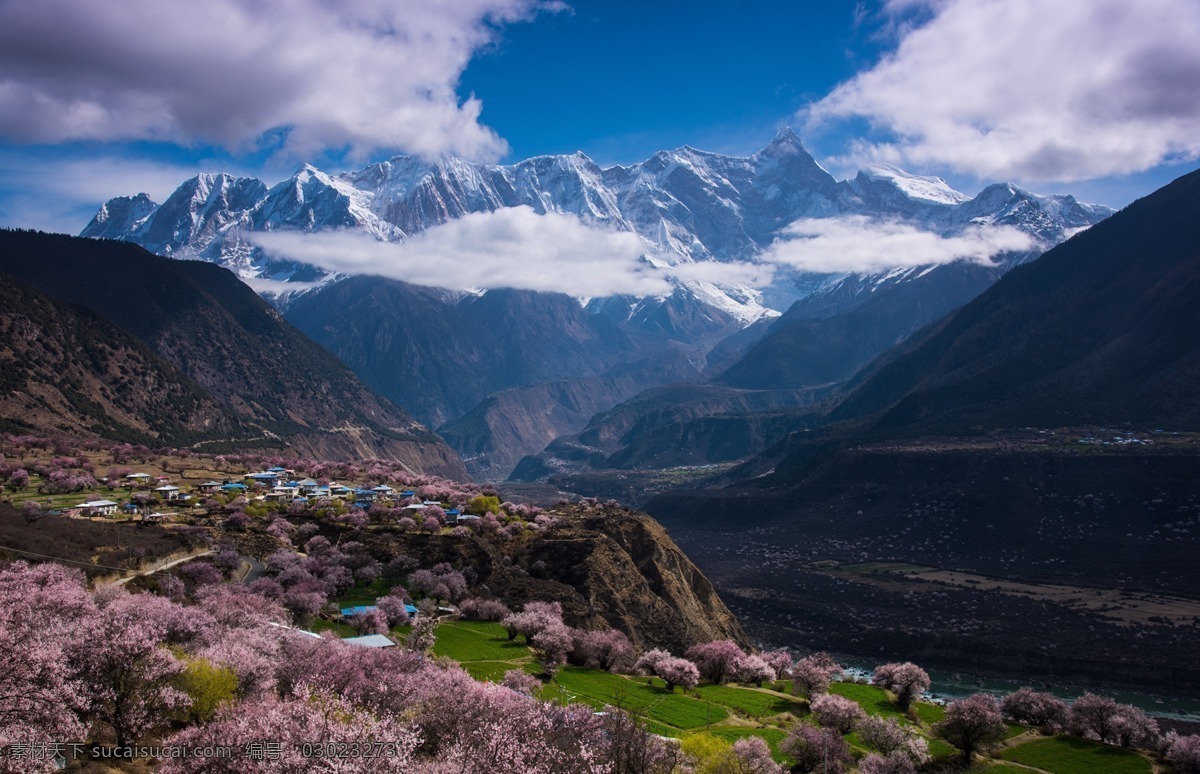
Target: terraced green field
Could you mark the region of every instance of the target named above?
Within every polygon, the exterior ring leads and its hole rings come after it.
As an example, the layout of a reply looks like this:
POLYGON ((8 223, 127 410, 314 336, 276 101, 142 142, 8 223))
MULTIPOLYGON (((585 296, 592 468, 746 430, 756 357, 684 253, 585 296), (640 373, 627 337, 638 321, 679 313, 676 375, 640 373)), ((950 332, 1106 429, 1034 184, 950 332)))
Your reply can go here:
POLYGON ((1153 770, 1150 762, 1132 751, 1073 737, 1052 737, 1021 744, 1003 751, 1000 758, 1058 774, 1092 774, 1099 771, 1108 774, 1144 774, 1153 770))
MULTIPOLYGON (((592 669, 568 666, 561 669, 539 694, 542 699, 559 703, 581 703, 603 712, 617 706, 638 716, 651 733, 677 738, 700 732, 731 742, 752 736, 764 738, 778 762, 791 764, 778 750, 794 719, 808 715, 807 702, 779 692, 732 685, 703 685, 691 691, 676 688, 668 693, 660 678, 618 675, 592 669)), ((1055 774, 1148 774, 1154 770, 1149 761, 1134 752, 1071 737, 1036 738, 1003 750, 998 759, 986 760, 981 770, 999 772, 1028 772, 1030 767, 1055 774)), ((499 681, 510 669, 523 669, 535 674, 540 671, 528 646, 508 640, 504 628, 494 623, 447 621, 438 626, 434 654, 456 660, 476 679, 499 681)), ((829 691, 857 702, 867 713, 913 725, 879 687, 853 683, 833 683, 829 691)), ((924 734, 946 715, 943 707, 918 702, 912 708, 924 734)), ((946 761, 959 755, 957 750, 942 740, 929 735, 929 750, 936 760, 946 761)), ((1010 740, 1026 732, 1024 727, 1010 723, 1006 737, 1010 740)), ((846 740, 861 752, 869 750, 853 733, 846 740)), ((409 627, 396 627, 396 632, 402 636, 409 627)), ((324 623, 323 628, 349 628, 324 623)))
POLYGON ((727 718, 729 713, 724 707, 687 696, 678 692, 666 693, 664 689, 609 673, 575 667, 564 667, 558 674, 543 696, 547 695, 556 686, 571 694, 643 714, 651 720, 682 730, 689 730, 716 723, 727 718))
POLYGON ((526 660, 531 657, 529 648, 523 644, 508 640, 506 632, 498 623, 450 621, 439 625, 436 630, 435 654, 451 658, 463 664, 478 661, 501 661, 526 660))
POLYGON ((706 700, 723 705, 751 718, 765 718, 788 712, 798 716, 808 714, 807 704, 799 700, 749 688, 739 688, 723 685, 701 685, 696 690, 700 697, 706 700))
POLYGON ((919 702, 913 705, 913 706, 918 717, 925 723, 932 726, 933 724, 941 721, 945 715, 945 709, 941 706, 923 702, 919 702))
MULTIPOLYGON (((904 716, 895 705, 888 698, 884 690, 874 686, 851 683, 832 683, 829 690, 830 693, 848 698, 860 704, 868 714, 884 717, 893 717, 904 721, 904 716)), ((921 707, 931 707, 935 705, 917 705, 921 707)))

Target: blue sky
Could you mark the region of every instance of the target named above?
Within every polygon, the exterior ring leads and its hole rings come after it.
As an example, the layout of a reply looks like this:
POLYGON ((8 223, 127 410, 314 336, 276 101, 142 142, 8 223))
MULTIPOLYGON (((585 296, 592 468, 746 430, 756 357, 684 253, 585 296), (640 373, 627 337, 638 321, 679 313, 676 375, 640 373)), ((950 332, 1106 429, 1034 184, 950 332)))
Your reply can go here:
POLYGON ((517 0, 458 0, 454 3, 366 0, 331 5, 317 0, 219 0, 187 6, 150 0, 0 0, 0 224, 77 232, 105 198, 145 191, 160 200, 185 178, 200 171, 230 171, 278 181, 306 160, 333 172, 401 152, 510 162, 533 155, 582 151, 602 164, 635 162, 660 149, 687 146, 745 155, 764 145, 782 126, 794 127, 820 162, 840 178, 872 163, 891 163, 916 173, 940 175, 969 194, 996 180, 1010 180, 1038 192, 1075 192, 1081 199, 1120 206, 1197 167, 1200 139, 1200 5, 1191 0, 1061 0, 891 0, 859 3, 695 2, 690 4, 517 0))
POLYGON ((818 99, 877 55, 878 46, 869 39, 869 29, 855 22, 858 5, 853 2, 793 3, 708 0, 687 5, 616 2, 575 2, 570 13, 546 14, 533 23, 512 26, 498 46, 477 56, 466 70, 460 91, 483 96, 482 119, 510 142, 512 158, 582 150, 602 165, 637 162, 660 150, 686 145, 733 154, 748 154, 768 143, 777 129, 806 104, 818 99))

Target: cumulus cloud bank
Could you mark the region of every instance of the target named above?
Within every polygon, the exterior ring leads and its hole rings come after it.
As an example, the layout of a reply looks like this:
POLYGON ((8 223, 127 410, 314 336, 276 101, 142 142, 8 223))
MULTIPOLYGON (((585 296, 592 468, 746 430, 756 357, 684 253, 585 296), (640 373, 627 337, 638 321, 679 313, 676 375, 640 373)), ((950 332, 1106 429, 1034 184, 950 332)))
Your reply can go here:
POLYGON ((894 138, 884 142, 856 142, 841 163, 893 162, 944 166, 979 177, 1055 181, 1076 181, 1145 170, 1164 162, 1200 158, 1200 4, 1195 0, 893 0, 886 5, 899 31, 899 46, 875 66, 854 76, 803 113, 815 125, 833 119, 864 118, 894 138))
POLYGON ((457 289, 475 289, 507 287, 588 296, 627 294, 645 296, 669 293, 672 289, 661 271, 644 258, 646 246, 636 234, 606 230, 586 224, 576 216, 557 213, 538 214, 526 205, 489 212, 473 213, 413 235, 402 242, 381 242, 367 235, 346 231, 308 233, 296 232, 268 232, 246 235, 269 253, 342 273, 376 275, 423 285, 457 289))
POLYGON ((1032 236, 1009 226, 994 226, 973 228, 958 235, 946 237, 901 222, 877 220, 857 215, 823 219, 802 219, 791 224, 783 231, 784 235, 759 256, 760 260, 791 267, 800 271, 823 273, 857 272, 864 273, 966 260, 984 264, 1002 252, 1027 250, 1034 247, 1032 236))
POLYGON ((538 0, 437 0, 328 2, 324 0, 208 0, 195 4, 156 0, 10 0, 0 3, 0 134, 22 142, 148 140, 212 142, 240 150, 257 145, 267 132, 299 157, 326 148, 347 148, 358 157, 385 148, 431 156, 446 152, 481 160, 495 160, 507 150, 503 140, 479 122, 481 103, 473 98, 460 103, 454 89, 472 54, 493 40, 498 25, 527 19, 541 10, 561 10, 561 3, 538 0))
POLYGON ((1032 237, 1010 226, 981 226, 947 238, 905 223, 853 216, 795 221, 754 263, 705 261, 667 265, 657 256, 647 256, 648 245, 636 234, 593 226, 574 215, 558 213, 539 214, 527 205, 468 215, 418 233, 400 242, 386 242, 356 231, 300 232, 296 231, 256 232, 244 235, 275 257, 302 262, 343 274, 380 276, 428 286, 467 290, 507 287, 588 297, 619 295, 656 296, 672 292, 671 280, 729 287, 767 287, 780 269, 819 273, 880 271, 964 260, 985 263, 1002 252, 1034 249, 1032 237))

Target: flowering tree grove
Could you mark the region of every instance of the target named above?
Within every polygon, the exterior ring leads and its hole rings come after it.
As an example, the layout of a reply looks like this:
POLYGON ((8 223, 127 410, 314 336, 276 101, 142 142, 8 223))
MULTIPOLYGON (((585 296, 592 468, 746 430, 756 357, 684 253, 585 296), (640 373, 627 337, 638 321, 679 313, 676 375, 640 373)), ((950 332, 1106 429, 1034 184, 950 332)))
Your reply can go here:
POLYGON ((819 771, 840 774, 852 759, 850 748, 840 734, 829 729, 824 729, 805 724, 797 724, 780 744, 781 751, 796 761, 794 771, 807 772, 819 771))
POLYGON ((683 656, 697 665, 702 679, 718 685, 731 675, 736 664, 747 655, 737 644, 730 640, 717 640, 690 647, 683 656))
POLYGON ((850 732, 858 721, 866 717, 865 713, 858 703, 844 697, 831 694, 823 694, 810 701, 811 709, 820 724, 833 729, 842 734, 846 734, 850 732))
POLYGON ((989 695, 979 693, 957 701, 952 702, 948 705, 945 718, 934 726, 937 734, 961 750, 963 765, 970 765, 973 754, 984 746, 1003 738, 1006 728, 996 700, 989 695))
POLYGON ((1067 706, 1063 701, 1048 693, 1035 691, 1027 687, 1023 687, 1004 697, 1001 703, 1001 709, 1006 716, 1018 722, 1043 727, 1061 727, 1065 722, 1067 714, 1067 706))
POLYGON ((734 663, 732 670, 732 677, 739 682, 752 683, 760 687, 765 682, 774 681, 777 677, 775 669, 768 664, 766 660, 757 655, 748 655, 734 663))
POLYGON ((55 564, 28 565, 18 562, 0 571, 0 653, 4 653, 4 669, 0 670, 0 747, 20 742, 82 739, 87 728, 77 714, 85 705, 84 686, 74 675, 67 662, 66 644, 71 638, 75 621, 93 615, 94 605, 84 589, 80 573, 55 564))
POLYGON ((914 701, 918 700, 929 687, 931 682, 928 674, 918 666, 910 662, 884 664, 877 667, 872 678, 872 683, 893 692, 901 709, 906 710, 914 701))
POLYGON ((1179 774, 1200 774, 1200 734, 1174 737, 1168 746, 1166 755, 1167 759, 1176 769, 1179 774))
POLYGON ((667 692, 672 692, 676 684, 687 689, 694 688, 698 685, 700 678, 699 670, 694 663, 686 659, 667 657, 657 661, 654 667, 654 671, 657 676, 664 680, 667 692))
POLYGON ((793 692, 800 696, 810 698, 826 692, 834 676, 841 672, 842 668, 832 657, 825 653, 817 653, 797 660, 792 666, 790 671, 793 681, 793 692))

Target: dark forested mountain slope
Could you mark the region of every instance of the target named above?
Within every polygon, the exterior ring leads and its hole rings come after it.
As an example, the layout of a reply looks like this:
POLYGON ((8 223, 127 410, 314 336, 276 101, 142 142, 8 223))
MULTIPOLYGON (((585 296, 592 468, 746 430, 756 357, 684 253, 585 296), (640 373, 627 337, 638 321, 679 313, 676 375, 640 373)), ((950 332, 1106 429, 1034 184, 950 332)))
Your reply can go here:
POLYGON ((554 437, 581 429, 592 415, 648 387, 697 375, 704 347, 680 336, 705 342, 733 324, 729 318, 698 319, 688 311, 707 308, 684 296, 655 308, 661 316, 671 309, 677 316, 642 320, 638 306, 616 299, 604 309, 588 308, 564 294, 502 289, 475 295, 456 294, 375 277, 353 277, 297 299, 286 311, 289 320, 348 364, 367 385, 412 410, 421 420, 444 432, 477 476, 503 479, 522 456, 542 449, 554 437))
POLYGON ((407 406, 433 426, 463 414, 491 392, 557 378, 598 375, 613 356, 631 347, 627 339, 608 318, 586 313, 577 301, 564 295, 511 290, 490 291, 478 296, 455 296, 446 292, 375 277, 354 277, 298 299, 288 310, 288 319, 347 363, 369 386, 407 406))
POLYGON ((0 426, 15 432, 42 432, 88 435, 140 443, 157 440, 181 445, 209 438, 248 435, 253 431, 184 374, 151 351, 144 343, 85 309, 53 299, 8 276, 0 276, 0 426))
POLYGON ((773 324, 765 336, 717 379, 721 383, 749 389, 796 389, 820 387, 844 382, 879 355, 906 339, 909 335, 976 297, 1002 275, 1005 269, 960 261, 932 269, 926 276, 884 287, 873 293, 859 291, 855 300, 847 303, 846 309, 823 315, 812 299, 798 302, 773 324))
POLYGON ((255 427, 258 440, 274 438, 304 453, 333 457, 348 453, 400 459, 418 470, 462 477, 465 473, 460 460, 443 442, 390 402, 368 391, 342 363, 291 326, 229 271, 207 263, 164 259, 131 244, 25 232, 0 231, 0 271, 58 300, 83 307, 142 342, 247 425, 255 427))
POLYGON ((647 505, 729 600, 754 637, 874 658, 907 658, 947 667, 1003 673, 1022 679, 1108 680, 1195 690, 1200 673, 1186 665, 1199 642, 1190 618, 1165 615, 1200 598, 1194 563, 1200 519, 1200 342, 1200 172, 1185 176, 1002 278, 992 288, 874 364, 821 427, 792 433, 758 457, 725 475, 726 488, 662 494, 647 505), (1116 602, 1104 607, 1094 600, 1105 595, 1116 602))
POLYGON ((879 415, 874 427, 883 432, 940 432, 1032 424, 1140 423, 1186 429, 1200 429, 1200 203, 1200 173, 1191 173, 1007 275, 977 299, 905 348, 905 353, 879 368, 833 412, 834 420, 879 415))

